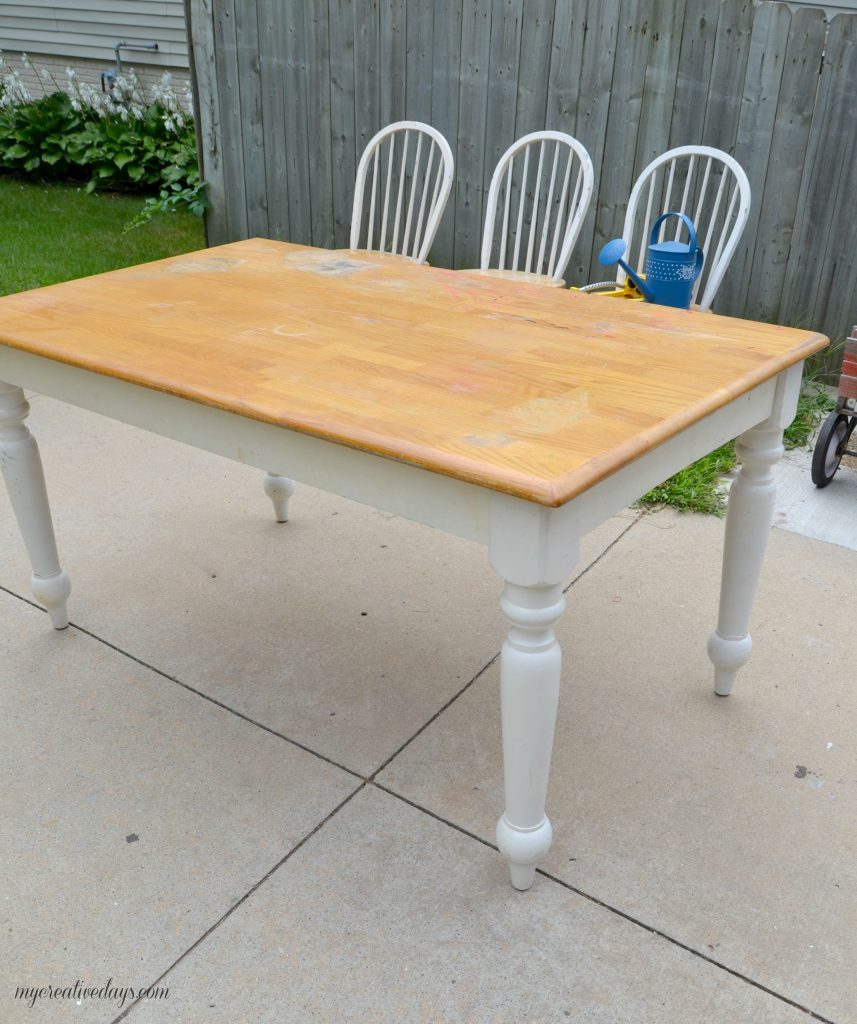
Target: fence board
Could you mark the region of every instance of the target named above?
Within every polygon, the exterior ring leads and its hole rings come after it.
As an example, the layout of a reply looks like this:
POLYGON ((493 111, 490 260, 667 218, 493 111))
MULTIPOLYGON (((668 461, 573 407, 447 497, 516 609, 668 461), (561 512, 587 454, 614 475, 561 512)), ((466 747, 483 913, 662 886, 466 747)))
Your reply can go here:
POLYGON ((206 217, 206 240, 209 245, 216 245, 228 241, 229 235, 226 213, 225 179, 222 165, 220 111, 220 91, 218 87, 214 19, 211 0, 199 0, 195 8, 186 0, 187 23, 192 43, 191 49, 193 72, 197 86, 195 93, 197 124, 197 148, 208 177, 207 198, 210 205, 206 217))
POLYGON ((456 193, 454 260, 455 266, 478 266, 478 258, 484 200, 483 194, 484 152, 488 106, 488 73, 491 15, 491 0, 468 0, 462 11, 461 56, 459 94, 458 137, 450 142, 456 157, 456 193))
POLYGON ((248 235, 265 237, 269 232, 267 210, 267 187, 265 171, 265 157, 260 70, 260 56, 257 9, 271 0, 264 0, 259 5, 235 4, 235 28, 237 43, 237 60, 242 122, 241 138, 243 147, 244 189, 248 235))
MULTIPOLYGON (((515 125, 523 8, 523 0, 494 0, 491 24, 487 108, 495 113, 487 122, 485 131, 484 156, 482 163, 482 191, 487 196, 493 171, 506 149, 514 142, 516 134, 515 125)), ((517 210, 518 196, 516 187, 511 192, 511 208, 517 210)))
POLYGON ((746 298, 761 208, 759 198, 763 195, 776 116, 778 95, 784 68, 792 14, 787 6, 776 4, 758 10, 752 30, 734 155, 747 174, 754 197, 746 227, 735 253, 728 278, 724 280, 717 298, 717 309, 740 309, 746 298))
POLYGON ((649 46, 648 0, 622 0, 622 5, 616 51, 600 184, 596 207, 596 217, 593 249, 591 254, 588 280, 604 278, 604 269, 597 263, 597 256, 605 241, 621 235, 625 211, 633 180, 634 160, 649 46))
POLYGON ((533 131, 555 126, 546 123, 550 62, 544 55, 551 55, 554 26, 555 0, 524 0, 514 134, 516 138, 533 131))
POLYGON ((309 6, 305 18, 305 41, 307 72, 308 157, 310 192, 310 212, 312 244, 331 248, 334 244, 333 197, 333 173, 330 125, 331 111, 329 17, 327 0, 318 0, 309 6))
POLYGON ((288 239, 290 235, 288 196, 289 176, 287 167, 285 126, 286 122, 283 58, 283 20, 281 4, 260 0, 257 6, 258 22, 262 118, 265 160, 263 165, 266 183, 268 220, 268 235, 278 239, 288 239))
MULTIPOLYGON (((461 55, 462 22, 463 0, 435 0, 433 36, 435 57, 432 70, 432 93, 431 122, 448 140, 455 155, 457 147, 459 116, 459 79, 461 55)), ((450 266, 454 265, 455 213, 458 208, 456 182, 454 182, 446 213, 442 219, 432 251, 432 261, 439 265, 450 266)))
POLYGON ((682 47, 682 31, 685 14, 683 7, 668 0, 655 0, 649 24, 649 50, 644 82, 632 176, 632 183, 653 159, 670 148, 670 137, 672 114, 676 96, 677 80, 675 68, 679 65, 682 47))
MULTIPOLYGON (((220 0, 214 6, 214 43, 216 50, 216 69, 221 117, 221 150, 223 177, 222 193, 225 197, 225 219, 229 241, 248 237, 246 197, 245 198, 242 112, 240 100, 237 46, 235 31, 234 0, 220 0)), ((204 174, 212 169, 206 164, 204 174)))
POLYGON ((213 207, 206 218, 209 242, 244 237, 251 231, 322 245, 347 246, 357 157, 378 127, 405 116, 430 122, 448 137, 456 157, 455 187, 431 255, 435 265, 473 266, 478 260, 487 188, 496 161, 511 140, 544 127, 566 130, 584 142, 594 162, 597 204, 586 219, 569 267, 570 282, 604 276, 593 259, 603 241, 619 231, 631 185, 648 161, 669 147, 703 142, 733 152, 747 171, 754 192, 750 224, 716 302, 719 311, 787 322, 802 320, 836 336, 851 327, 857 304, 857 261, 852 257, 851 197, 857 190, 857 134, 852 131, 851 103, 857 87, 857 15, 840 14, 828 21, 822 10, 747 0, 351 0, 241 0, 188 0, 197 71, 201 149, 213 207))
MULTIPOLYGON (((386 125, 406 118, 407 35, 407 9, 406 0, 389 0, 380 7, 380 65, 385 71, 385 75, 389 86, 381 90, 381 124, 386 125)), ((433 92, 429 86, 429 97, 433 92)), ((426 120, 431 120, 430 115, 426 120)))
POLYGON ((575 0, 556 0, 551 49, 550 53, 546 107, 546 128, 574 133, 578 130, 577 115, 580 96, 581 69, 584 43, 587 33, 586 7, 575 0))
POLYGON ((407 45, 407 61, 406 98, 408 119, 429 122, 431 118, 433 81, 432 77, 434 32, 433 0, 408 0, 406 33, 407 45))
POLYGON ((329 30, 331 55, 330 74, 331 106, 331 145, 333 166, 335 170, 333 177, 333 198, 334 244, 338 247, 347 246, 349 241, 354 182, 356 174, 355 111, 354 85, 355 81, 354 48, 354 35, 350 0, 329 0, 329 30))
POLYGON ((777 186, 757 191, 754 202, 760 209, 756 235, 757 239, 744 308, 749 316, 765 320, 777 319, 779 313, 800 188, 819 76, 818 71, 826 38, 827 24, 823 10, 803 8, 792 15, 784 69, 780 85, 777 111, 768 166, 777 186))
MULTIPOLYGON (((842 132, 838 131, 840 123, 837 117, 830 127, 831 143, 839 143, 834 158, 841 168, 836 195, 827 197, 828 203, 839 214, 832 217, 826 245, 817 251, 818 286, 813 290, 810 308, 810 323, 817 323, 826 318, 835 324, 850 323, 855 318, 857 275, 855 268, 854 200, 857 193, 857 134, 854 130, 853 99, 857 92, 857 17, 843 18, 839 26, 834 19, 831 32, 830 50, 835 53, 837 44, 842 57, 835 67, 839 101, 836 108, 851 105, 851 118, 845 118, 842 132), (833 34, 840 27, 841 33, 833 34)), ((834 335, 846 335, 849 327, 841 327, 834 335)))
POLYGON ((688 0, 685 10, 679 58, 677 64, 674 100, 669 135, 669 148, 702 143, 709 84, 711 77, 720 4, 705 0, 688 0))
POLYGON ((380 126, 380 105, 381 83, 380 58, 380 21, 379 0, 352 0, 354 44, 354 83, 355 135, 353 141, 358 159, 380 126))
POLYGON ((702 143, 722 149, 731 154, 734 150, 742 97, 741 86, 745 78, 754 15, 759 9, 749 0, 721 0, 710 77, 710 81, 706 107, 702 143))
POLYGON ((787 289, 780 315, 789 323, 815 322, 817 306, 826 304, 830 297, 831 279, 824 275, 828 245, 833 224, 838 215, 837 196, 843 169, 842 159, 853 133, 853 113, 851 107, 854 86, 847 78, 849 41, 857 18, 833 18, 827 40, 805 162, 805 170, 798 203, 794 238, 787 269, 787 289))
POLYGON ((617 37, 621 7, 621 0, 587 0, 585 29, 586 35, 582 51, 578 106, 574 134, 588 149, 595 169, 597 189, 569 263, 568 278, 573 281, 592 281, 591 267, 593 240, 595 232, 597 200, 601 190, 600 180, 603 176, 603 159, 614 66, 617 49, 617 37))
MULTIPOLYGON (((285 103, 286 172, 289 185, 288 192, 290 235, 292 241, 307 243, 311 241, 310 167, 307 158, 309 135, 307 111, 307 79, 305 25, 305 6, 302 0, 285 0, 283 43, 285 103)), ((273 0, 275 4, 284 0, 273 0)))

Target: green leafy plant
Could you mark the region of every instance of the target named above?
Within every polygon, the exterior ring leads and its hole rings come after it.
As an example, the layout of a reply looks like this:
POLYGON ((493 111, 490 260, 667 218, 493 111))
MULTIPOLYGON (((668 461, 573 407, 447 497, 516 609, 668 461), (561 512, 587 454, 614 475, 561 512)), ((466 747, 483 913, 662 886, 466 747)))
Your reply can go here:
POLYGON ((208 204, 204 194, 205 182, 200 181, 198 172, 189 172, 185 181, 172 181, 168 186, 161 189, 158 197, 151 197, 146 200, 141 211, 132 218, 125 227, 125 233, 146 224, 158 215, 172 213, 182 209, 201 217, 208 204))
POLYGON ((834 408, 835 402, 819 378, 805 378, 795 418, 784 433, 784 445, 786 449, 807 448, 818 424, 823 417, 834 408))
POLYGON ((690 511, 706 514, 722 516, 725 510, 725 496, 722 477, 737 464, 734 442, 730 442, 687 467, 647 493, 636 503, 644 507, 668 506, 681 511, 690 511))
POLYGON ((148 194, 149 198, 132 225, 145 223, 157 214, 183 208, 200 216, 206 207, 205 183, 200 180, 193 124, 165 76, 148 101, 135 77, 119 78, 111 92, 103 93, 86 83, 79 83, 72 69, 68 69, 66 86, 38 99, 31 99, 14 71, 5 71, 0 80, 0 170, 44 181, 60 180, 84 183, 86 191, 106 190, 148 194))
POLYGON ((55 93, 42 99, 4 108, 0 113, 0 164, 4 169, 32 176, 39 175, 50 177, 66 176, 74 172, 75 163, 68 150, 85 126, 81 115, 72 109, 69 98, 64 93, 55 93))

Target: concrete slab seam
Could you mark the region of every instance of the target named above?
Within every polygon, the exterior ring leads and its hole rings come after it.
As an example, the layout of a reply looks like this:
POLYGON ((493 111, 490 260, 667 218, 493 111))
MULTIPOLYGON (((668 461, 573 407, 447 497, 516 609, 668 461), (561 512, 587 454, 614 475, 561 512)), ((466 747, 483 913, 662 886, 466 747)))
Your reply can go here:
MULTIPOLYGON (((364 780, 304 836, 299 840, 297 844, 242 896, 215 922, 185 950, 174 961, 159 977, 154 980, 148 988, 159 985, 181 962, 201 944, 266 882, 308 841, 334 817, 358 792, 362 791, 366 784, 364 780)), ((117 1024, 126 1018, 136 1006, 145 1001, 144 997, 139 997, 110 1023, 117 1024)))
MULTIPOLYGON (((840 1024, 822 1015, 715 959, 663 931, 580 889, 540 868, 536 868, 538 874, 603 909, 702 960, 787 1005, 804 1013, 811 1019, 826 1024, 840 1024)), ((369 780, 370 784, 461 834, 500 854, 495 844, 430 810, 376 781, 369 780)))

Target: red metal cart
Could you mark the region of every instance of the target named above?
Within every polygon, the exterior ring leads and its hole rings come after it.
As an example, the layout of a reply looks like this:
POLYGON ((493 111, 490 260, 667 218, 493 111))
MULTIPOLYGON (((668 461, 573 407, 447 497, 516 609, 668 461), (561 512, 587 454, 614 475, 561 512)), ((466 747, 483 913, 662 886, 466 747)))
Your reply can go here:
POLYGON ((845 353, 839 381, 838 394, 835 410, 829 414, 819 432, 814 448, 811 473, 813 483, 819 488, 827 486, 832 480, 839 467, 843 455, 857 456, 857 452, 848 449, 849 440, 857 422, 857 325, 845 343, 845 353))

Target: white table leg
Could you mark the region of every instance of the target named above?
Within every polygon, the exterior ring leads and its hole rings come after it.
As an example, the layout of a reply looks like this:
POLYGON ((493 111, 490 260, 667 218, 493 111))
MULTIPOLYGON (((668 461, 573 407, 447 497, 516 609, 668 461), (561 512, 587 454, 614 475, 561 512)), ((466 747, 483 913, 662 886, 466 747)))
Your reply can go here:
POLYGON ((12 506, 29 556, 33 572, 32 591, 36 599, 46 607, 54 627, 60 629, 68 626, 66 602, 71 590, 69 577, 60 567, 41 462, 36 442, 23 422, 29 412, 29 406, 20 387, 0 382, 0 463, 12 506))
POLYGON ((501 853, 509 860, 511 880, 515 889, 527 890, 534 881, 536 866, 552 845, 552 830, 545 808, 561 672, 561 652, 552 628, 566 607, 560 584, 577 560, 578 535, 573 517, 567 509, 555 510, 540 508, 498 495, 492 501, 490 556, 493 567, 506 582, 500 604, 510 626, 501 654, 501 692, 505 798, 505 810, 497 825, 497 843, 501 853))
POLYGON ((290 479, 268 472, 265 478, 263 486, 266 494, 272 501, 277 522, 283 523, 288 521, 288 502, 295 489, 295 483, 290 479))
POLYGON ((742 435, 735 444, 742 468, 730 488, 725 534, 720 600, 717 626, 708 641, 708 653, 715 669, 715 694, 722 696, 730 695, 738 671, 750 658, 752 641, 748 631, 750 615, 770 531, 776 490, 771 469, 783 454, 782 438, 784 428, 793 419, 800 384, 802 364, 783 374, 779 380, 774 412, 770 418, 742 435))

